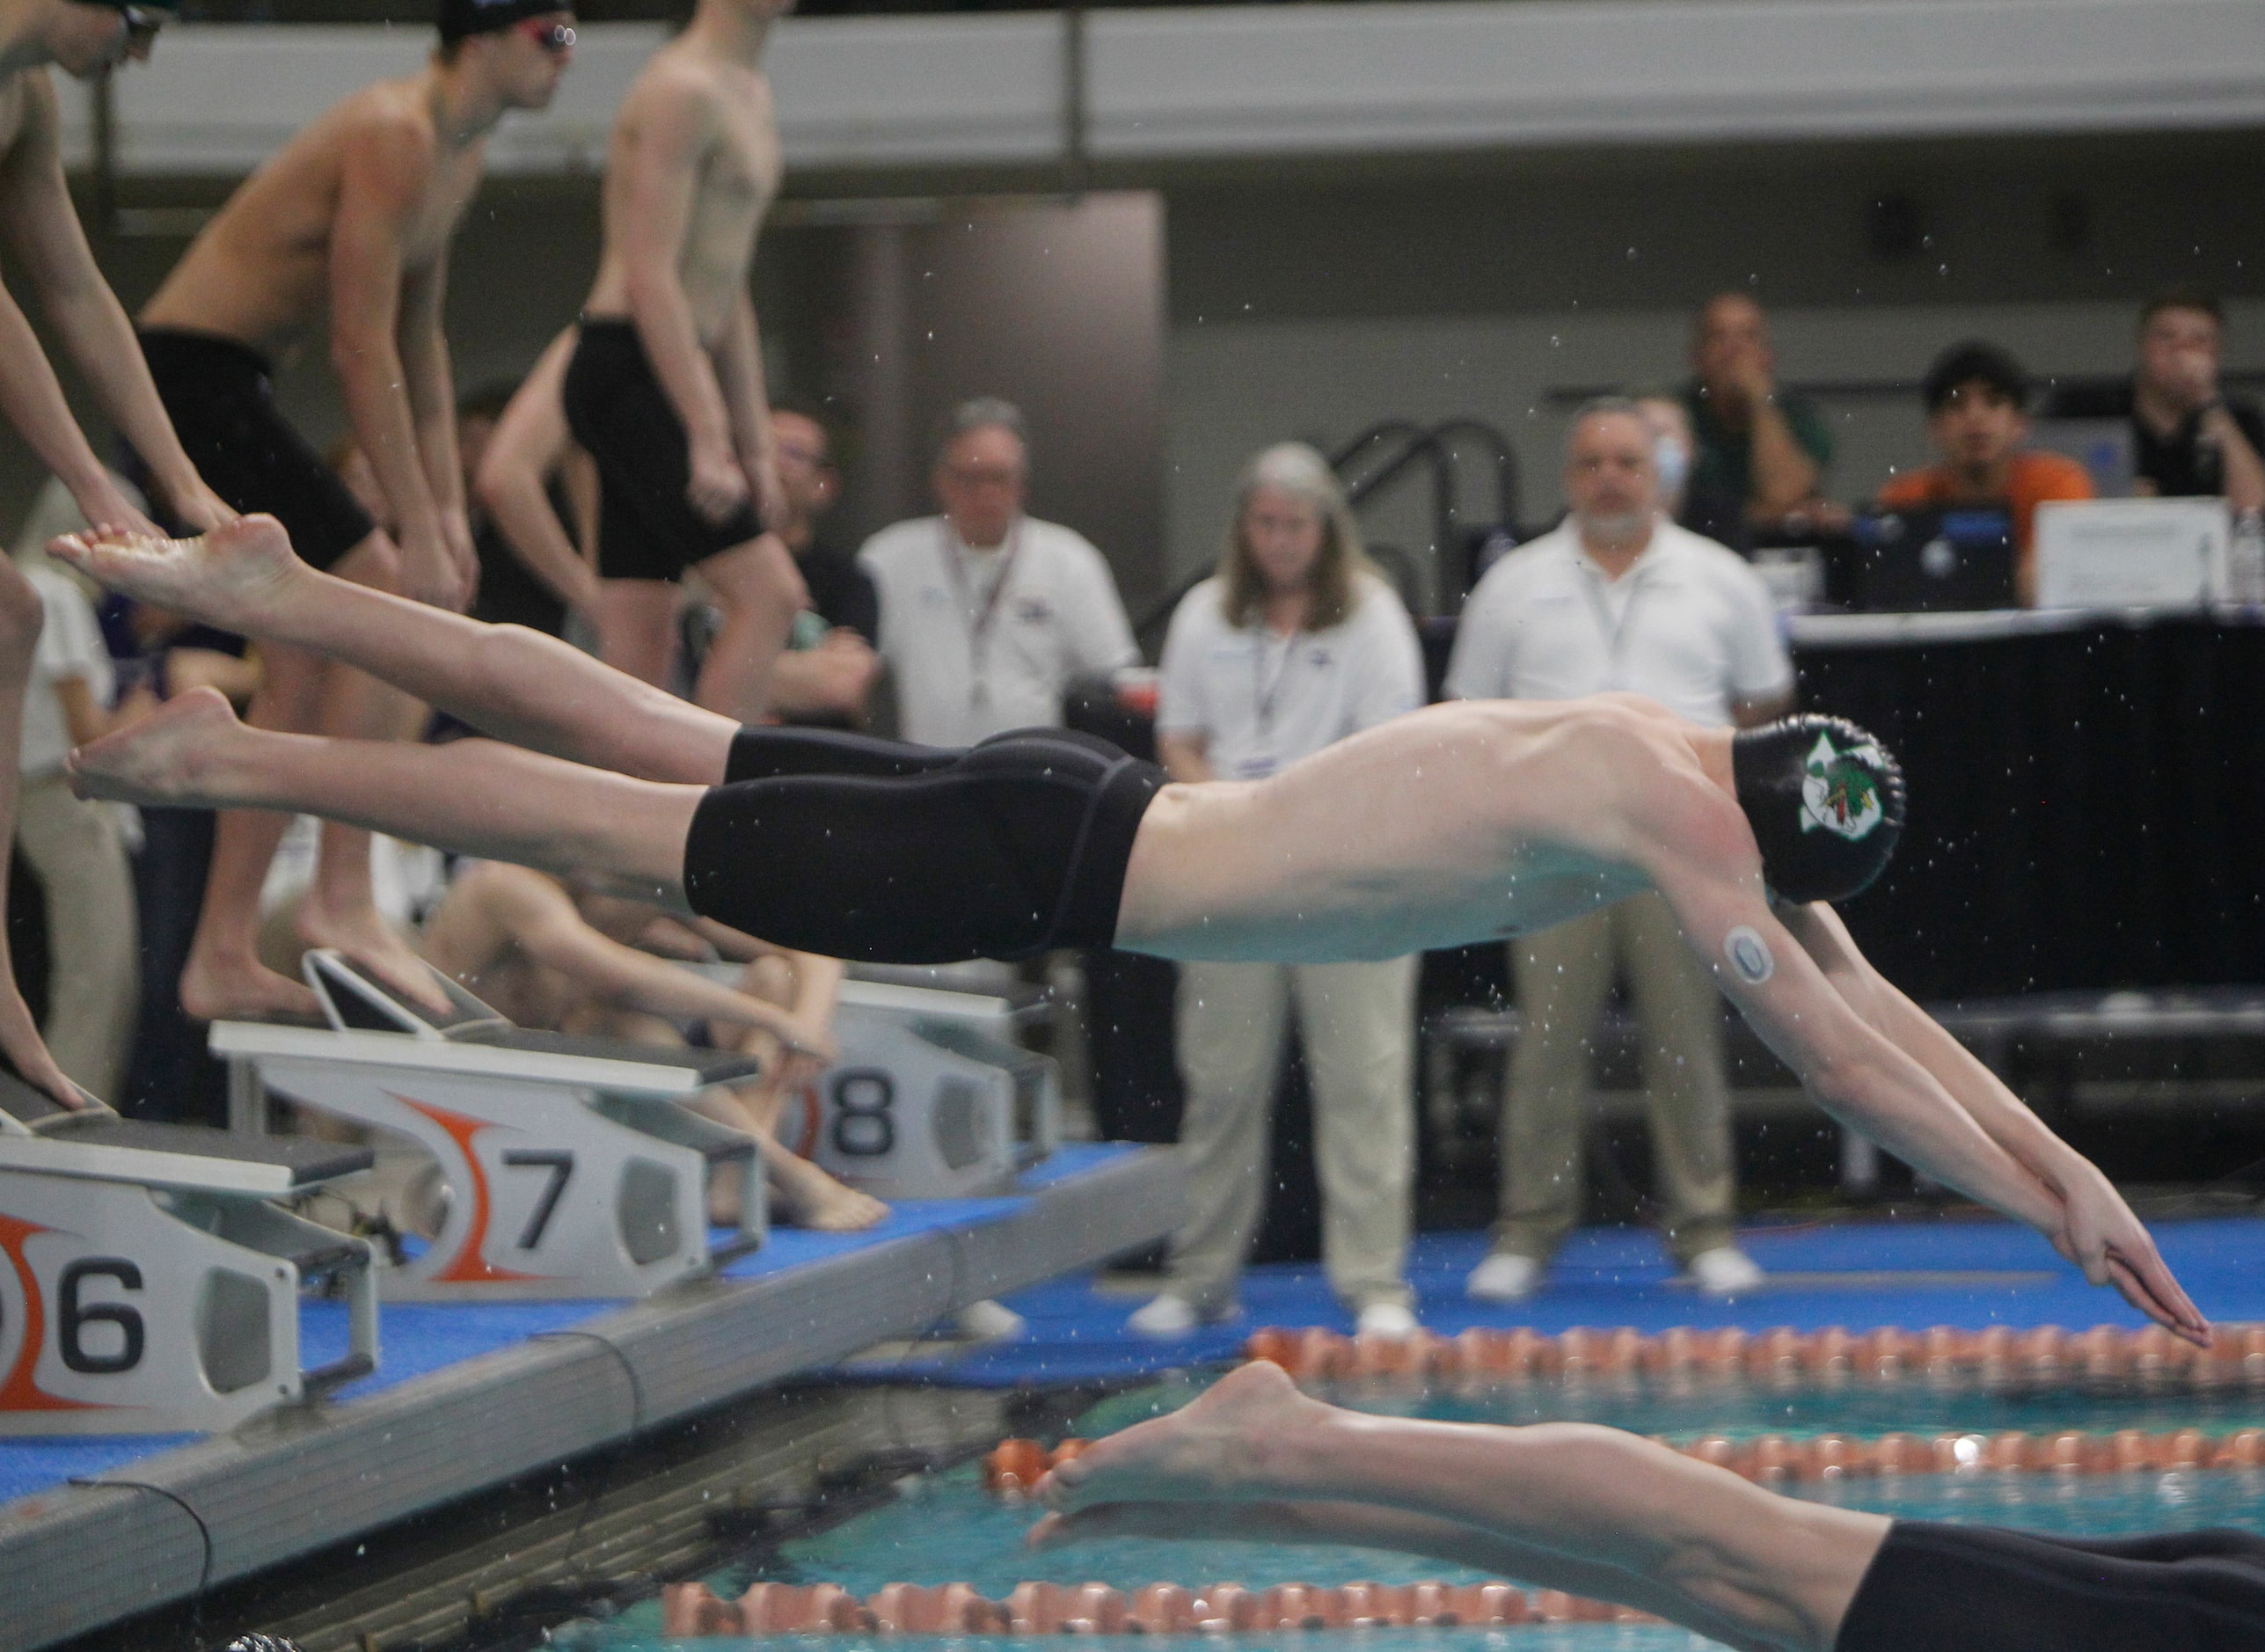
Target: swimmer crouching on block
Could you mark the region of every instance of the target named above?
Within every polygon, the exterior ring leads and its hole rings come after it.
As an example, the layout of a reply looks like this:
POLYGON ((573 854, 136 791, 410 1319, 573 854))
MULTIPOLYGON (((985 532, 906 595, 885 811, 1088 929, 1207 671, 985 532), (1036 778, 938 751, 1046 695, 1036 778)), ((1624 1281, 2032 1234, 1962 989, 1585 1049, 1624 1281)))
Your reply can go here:
POLYGON ((315 573, 272 519, 253 516, 181 542, 117 530, 56 540, 52 552, 113 589, 230 630, 328 653, 521 748, 471 741, 437 749, 275 734, 241 726, 216 695, 180 696, 153 719, 77 752, 73 783, 86 794, 149 803, 308 811, 457 852, 589 876, 800 952, 914 963, 1107 945, 1168 958, 1316 961, 1391 956, 1545 928, 1646 888, 1657 888, 1725 992, 1826 1110, 1924 1173, 2035 1229, 2086 1275, 2184 1338, 2206 1342, 2209 1327, 2107 1178, 2049 1130, 1975 1057, 1867 963, 1827 902, 1863 889, 1892 854, 1903 811, 1900 773, 1875 740, 1835 719, 1798 718, 1743 732, 1699 728, 1637 697, 1436 705, 1344 741, 1262 781, 1180 785, 1102 742, 1055 729, 1011 733, 961 753, 815 730, 742 727, 627 677, 540 633, 471 621, 315 573))
POLYGON ((1631 1433, 1582 1423, 1512 1427, 1420 1421, 1343 1411, 1301 1394, 1278 1366, 1259 1362, 1233 1371, 1182 1410, 1098 1441, 1041 1481, 1036 1492, 1054 1509, 1030 1533, 1040 1548, 1118 1536, 1345 1545, 1407 1552, 1650 1612, 1746 1652, 2236 1652, 2265 1645, 2265 1538, 2224 1529, 2093 1541, 1980 1526, 1908 1522, 1781 1495, 1631 1433))

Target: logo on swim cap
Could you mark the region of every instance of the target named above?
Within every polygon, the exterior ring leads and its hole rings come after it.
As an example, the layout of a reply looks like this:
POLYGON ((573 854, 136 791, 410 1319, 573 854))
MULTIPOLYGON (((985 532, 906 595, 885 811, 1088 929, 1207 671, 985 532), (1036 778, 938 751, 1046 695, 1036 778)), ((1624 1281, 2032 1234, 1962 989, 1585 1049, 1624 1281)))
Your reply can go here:
POLYGON ((1801 830, 1805 833, 1822 829, 1854 843, 1867 838, 1886 816, 1877 777, 1888 761, 1875 742, 1851 746, 1845 752, 1835 746, 1830 733, 1821 733, 1807 757, 1801 792, 1801 830))

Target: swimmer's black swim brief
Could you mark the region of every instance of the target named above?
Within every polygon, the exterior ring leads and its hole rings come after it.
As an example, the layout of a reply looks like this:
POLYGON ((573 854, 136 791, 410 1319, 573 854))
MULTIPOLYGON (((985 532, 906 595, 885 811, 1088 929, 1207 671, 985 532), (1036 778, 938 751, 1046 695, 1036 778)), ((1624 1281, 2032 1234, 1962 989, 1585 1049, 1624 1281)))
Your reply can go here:
POLYGON ((675 581, 690 566, 756 538, 763 530, 751 502, 718 523, 702 516, 685 496, 690 479, 689 445, 683 425, 654 372, 633 323, 625 318, 583 317, 564 385, 563 400, 572 434, 595 461, 601 479, 599 569, 609 579, 675 581))
POLYGON ((860 961, 925 963, 1027 957, 1056 947, 1107 947, 1113 941, 1129 859, 1143 815, 1165 780, 1163 771, 1091 735, 1044 727, 1003 734, 967 750, 937 749, 816 729, 747 727, 734 740, 725 784, 710 790, 697 809, 684 850, 684 887, 695 911, 787 948, 860 961))
POLYGON ((299 556, 316 569, 329 569, 376 530, 376 523, 328 464, 284 418, 274 398, 268 362, 259 352, 236 340, 187 331, 150 328, 138 334, 158 395, 189 459, 212 490, 239 513, 271 513, 283 523, 299 556))
POLYGON ((1844 1619, 1834 1652, 2257 1652, 2265 1647, 2265 1537, 2221 1529, 2104 1539, 2064 1538, 1996 1528, 1898 1521, 1892 1526, 1844 1619))

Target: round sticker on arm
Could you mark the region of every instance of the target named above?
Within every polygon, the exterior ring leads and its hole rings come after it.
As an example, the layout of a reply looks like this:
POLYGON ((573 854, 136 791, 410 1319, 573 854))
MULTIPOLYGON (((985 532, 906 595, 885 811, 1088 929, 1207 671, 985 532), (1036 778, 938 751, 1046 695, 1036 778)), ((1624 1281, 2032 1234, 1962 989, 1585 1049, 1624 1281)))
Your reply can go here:
POLYGON ((1758 985, 1769 980, 1774 973, 1774 959, 1765 939, 1752 926, 1740 925, 1730 930, 1725 939, 1724 952, 1732 969, 1741 979, 1750 984, 1758 985))

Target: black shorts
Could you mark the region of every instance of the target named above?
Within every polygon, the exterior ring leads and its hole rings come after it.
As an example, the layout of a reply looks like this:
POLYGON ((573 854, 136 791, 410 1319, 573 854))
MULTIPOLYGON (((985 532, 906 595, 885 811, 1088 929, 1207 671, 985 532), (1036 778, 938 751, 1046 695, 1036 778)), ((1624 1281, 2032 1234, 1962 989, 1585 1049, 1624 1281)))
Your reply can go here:
POLYGON ((189 459, 215 493, 240 513, 267 512, 282 522, 300 558, 318 569, 328 569, 369 537, 377 525, 329 464, 286 420, 274 402, 268 362, 255 349, 233 339, 159 327, 140 332, 141 345, 161 401, 189 459))
POLYGON ((811 729, 746 727, 734 741, 725 784, 711 789, 698 808, 685 844, 684 886, 693 910, 784 947, 859 961, 917 964, 1027 957, 1056 947, 1105 947, 1112 945, 1127 866, 1143 815, 1164 780, 1163 771, 1092 736, 1043 727, 1003 734, 968 750, 945 750, 811 729))
POLYGON ((1891 1528, 1844 1619, 1834 1652, 2255 1652, 2265 1646, 2265 1538, 2230 1529, 2157 1534, 2122 1539, 2065 1539, 1989 1527, 1898 1521, 1891 1528))
POLYGON ((751 502, 721 522, 710 521, 695 510, 685 494, 691 472, 685 428, 653 370, 633 323, 626 318, 583 317, 564 385, 563 400, 572 434, 596 463, 600 477, 599 571, 607 579, 675 581, 693 565, 758 537, 763 529, 751 502))

